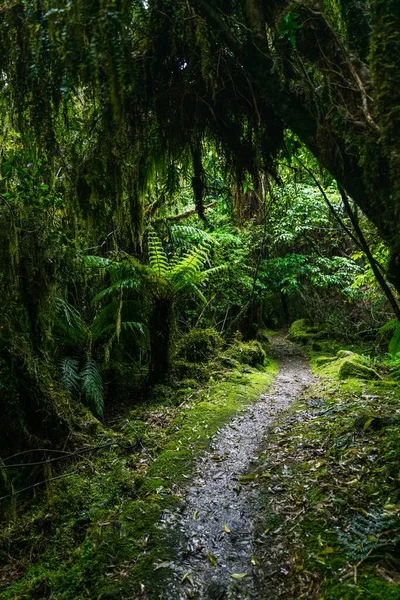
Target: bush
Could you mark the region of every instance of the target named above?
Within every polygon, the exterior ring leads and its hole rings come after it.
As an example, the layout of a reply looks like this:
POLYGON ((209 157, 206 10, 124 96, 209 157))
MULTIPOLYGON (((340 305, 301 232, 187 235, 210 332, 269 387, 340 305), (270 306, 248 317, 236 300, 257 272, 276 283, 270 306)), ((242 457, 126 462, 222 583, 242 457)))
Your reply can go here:
POLYGON ((222 346, 223 342, 221 335, 214 328, 208 328, 206 329, 194 329, 184 336, 180 342, 178 347, 177 356, 181 359, 183 359, 192 363, 206 362, 215 356, 222 346))
POLYGON ((207 381, 210 376, 210 370, 208 366, 203 363, 194 363, 189 361, 183 360, 176 360, 173 365, 173 374, 176 379, 181 380, 191 379, 197 381, 207 381))

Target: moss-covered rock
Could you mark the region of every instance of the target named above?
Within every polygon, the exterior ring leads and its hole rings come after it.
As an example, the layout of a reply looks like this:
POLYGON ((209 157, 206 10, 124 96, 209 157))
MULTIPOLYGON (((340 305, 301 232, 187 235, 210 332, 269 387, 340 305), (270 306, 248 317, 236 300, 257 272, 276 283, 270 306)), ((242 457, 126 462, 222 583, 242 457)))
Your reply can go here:
POLYGON ((312 337, 308 331, 307 325, 305 319, 300 319, 293 322, 289 329, 288 334, 288 338, 295 342, 302 343, 308 343, 312 337))
POLYGON ((318 366, 320 366, 331 363, 337 360, 337 357, 325 356, 320 356, 315 359, 315 364, 318 366))
POLYGON ((370 357, 358 354, 354 352, 347 350, 340 350, 336 355, 338 359, 348 358, 361 365, 363 365, 370 368, 373 368, 373 364, 370 358, 370 357))
POLYGON ((327 336, 327 332, 320 326, 314 324, 310 324, 306 319, 300 319, 293 322, 289 329, 288 334, 289 339, 297 343, 306 344, 311 343, 315 344, 315 340, 321 339, 327 336))
POLYGON ((361 363, 351 356, 342 359, 338 372, 339 379, 347 379, 351 378, 372 380, 373 379, 380 379, 380 375, 372 368, 361 363))
POLYGON ((231 358, 243 365, 248 365, 252 367, 263 366, 266 361, 266 354, 260 342, 254 340, 247 342, 243 342, 237 341, 229 350, 226 354, 227 358, 231 358))
POLYGON ((179 359, 183 359, 191 363, 206 362, 215 356, 221 348, 223 344, 223 340, 220 334, 213 328, 209 328, 205 329, 193 329, 183 337, 179 344, 177 352, 177 356, 179 359))

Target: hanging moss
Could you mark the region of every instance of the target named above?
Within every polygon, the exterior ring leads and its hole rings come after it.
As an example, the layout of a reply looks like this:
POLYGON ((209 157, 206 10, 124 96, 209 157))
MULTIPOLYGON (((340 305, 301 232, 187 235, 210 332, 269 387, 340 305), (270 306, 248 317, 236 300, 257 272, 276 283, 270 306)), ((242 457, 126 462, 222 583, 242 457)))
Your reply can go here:
POLYGON ((375 97, 375 110, 380 129, 380 136, 389 166, 389 175, 392 188, 383 208, 386 213, 386 219, 392 221, 392 228, 393 232, 391 242, 392 256, 389 269, 393 282, 396 286, 400 285, 400 214, 400 180, 398 176, 400 169, 400 151, 399 147, 400 131, 400 72, 399 68, 400 40, 399 34, 400 26, 400 14, 398 3, 394 0, 374 0, 372 3, 373 27, 371 43, 371 71, 376 92, 375 97))

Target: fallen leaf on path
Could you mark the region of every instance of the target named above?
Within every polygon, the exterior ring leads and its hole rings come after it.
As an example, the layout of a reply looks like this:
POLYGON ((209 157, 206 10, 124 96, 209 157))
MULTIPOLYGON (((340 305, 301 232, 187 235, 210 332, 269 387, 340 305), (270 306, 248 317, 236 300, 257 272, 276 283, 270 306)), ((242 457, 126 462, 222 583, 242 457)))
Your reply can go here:
POLYGON ((157 570, 163 568, 168 568, 172 566, 173 564, 173 563, 169 561, 170 562, 163 562, 159 563, 154 566, 154 570, 157 570))
POLYGON ((258 476, 257 474, 247 474, 249 475, 244 475, 239 477, 238 480, 240 483, 244 485, 251 482, 255 480, 258 476))
POLYGON ((230 533, 231 531, 226 523, 224 523, 223 528, 224 532, 226 533, 230 533))
POLYGON ((218 565, 218 561, 217 557, 209 553, 208 552, 207 557, 212 566, 216 566, 218 565))
POLYGON ((246 573, 233 573, 235 574, 231 574, 231 577, 237 580, 240 580, 246 577, 247 577, 248 574, 246 573))

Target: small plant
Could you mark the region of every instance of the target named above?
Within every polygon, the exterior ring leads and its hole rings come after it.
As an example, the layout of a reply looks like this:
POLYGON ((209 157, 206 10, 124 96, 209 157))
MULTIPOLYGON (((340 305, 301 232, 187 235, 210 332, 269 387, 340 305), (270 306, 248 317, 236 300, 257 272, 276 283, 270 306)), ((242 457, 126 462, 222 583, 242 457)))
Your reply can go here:
POLYGON ((358 514, 352 518, 346 531, 339 532, 338 538, 345 550, 348 557, 352 562, 357 563, 368 558, 384 548, 393 547, 400 542, 400 525, 398 517, 388 513, 374 509, 367 515, 358 514))
POLYGON ((64 357, 61 361, 61 381, 64 387, 73 395, 81 395, 85 403, 93 413, 97 417, 101 416, 104 406, 104 391, 102 379, 98 364, 92 358, 88 357, 83 363, 82 368, 80 361, 71 357, 64 357))
POLYGON ((390 340, 388 346, 388 350, 389 358, 387 362, 389 368, 395 379, 400 380, 400 322, 396 319, 392 319, 383 326, 379 330, 381 334, 393 332, 390 340))

